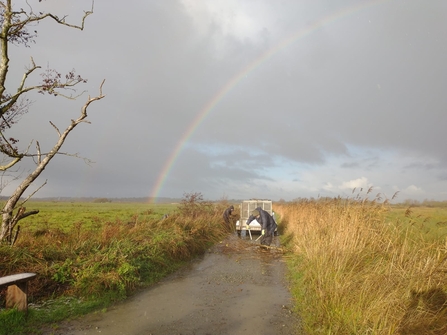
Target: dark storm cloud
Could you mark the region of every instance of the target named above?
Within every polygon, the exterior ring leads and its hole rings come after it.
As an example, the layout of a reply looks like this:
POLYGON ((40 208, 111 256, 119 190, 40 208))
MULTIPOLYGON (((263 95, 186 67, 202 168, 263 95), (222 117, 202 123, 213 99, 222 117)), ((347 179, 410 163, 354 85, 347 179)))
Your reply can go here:
MULTIPOLYGON (((107 79, 104 88, 106 98, 90 107, 90 125, 82 125, 67 142, 64 151, 77 153, 96 162, 91 166, 67 157, 55 160, 41 178, 50 182, 38 193, 83 196, 148 196, 160 178, 165 177, 159 195, 177 197, 188 191, 199 191, 209 198, 236 198, 259 197, 292 199, 298 197, 334 196, 350 192, 351 187, 375 186, 387 195, 399 190, 403 198, 446 198, 445 170, 447 161, 444 145, 446 138, 444 128, 447 123, 447 69, 444 64, 446 58, 447 4, 443 1, 402 0, 360 3, 356 1, 282 1, 280 5, 267 1, 256 2, 223 0, 203 1, 128 1, 125 5, 118 1, 95 0, 95 13, 88 17, 84 32, 55 27, 50 21, 38 26, 39 40, 30 49, 14 48, 11 69, 19 80, 31 55, 42 65, 69 71, 73 68, 90 80, 85 87, 90 95, 95 95, 102 80, 107 79), (264 55, 279 45, 283 46, 250 71, 245 71, 264 55), (179 153, 166 176, 166 165, 180 146, 179 153), (301 31, 306 33, 286 44, 286 39, 301 31), (317 29, 309 31, 315 22, 321 22, 317 29), (207 116, 197 121, 202 112, 207 116)), ((76 102, 57 101, 36 96, 32 111, 24 117, 19 131, 27 138, 20 143, 25 148, 31 139, 38 139, 48 148, 56 135, 48 120, 55 122, 62 128, 75 116, 85 99, 85 95, 76 102)), ((47 0, 44 5, 75 20, 82 17, 82 9, 89 9, 91 1, 70 2, 47 0)))

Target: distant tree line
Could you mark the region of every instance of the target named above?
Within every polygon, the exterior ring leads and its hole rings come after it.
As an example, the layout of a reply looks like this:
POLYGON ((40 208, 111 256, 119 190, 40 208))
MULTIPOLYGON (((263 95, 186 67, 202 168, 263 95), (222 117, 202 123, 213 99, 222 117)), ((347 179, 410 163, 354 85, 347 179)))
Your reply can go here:
POLYGON ((420 201, 412 199, 407 199, 402 203, 401 204, 406 206, 421 207, 446 207, 447 209, 447 200, 443 201, 439 201, 424 199, 426 200, 420 201))
POLYGON ((112 201, 111 199, 105 198, 97 198, 93 200, 93 203, 111 203, 112 201))

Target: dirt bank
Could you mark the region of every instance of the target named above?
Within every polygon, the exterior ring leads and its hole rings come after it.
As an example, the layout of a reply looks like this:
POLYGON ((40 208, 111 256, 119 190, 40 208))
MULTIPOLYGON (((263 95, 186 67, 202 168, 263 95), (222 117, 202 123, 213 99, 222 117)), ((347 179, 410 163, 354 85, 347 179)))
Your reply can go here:
POLYGON ((151 334, 155 335, 226 334, 238 335, 243 334, 263 334, 267 335, 278 334, 286 335, 299 334, 299 320, 291 311, 291 298, 284 279, 285 267, 279 252, 275 249, 261 250, 256 242, 242 240, 236 236, 231 237, 209 250, 203 257, 192 262, 190 266, 172 275, 149 289, 139 293, 126 301, 111 308, 105 313, 100 312, 92 314, 75 321, 65 322, 44 334, 65 335, 88 335, 93 334, 128 335, 151 334))

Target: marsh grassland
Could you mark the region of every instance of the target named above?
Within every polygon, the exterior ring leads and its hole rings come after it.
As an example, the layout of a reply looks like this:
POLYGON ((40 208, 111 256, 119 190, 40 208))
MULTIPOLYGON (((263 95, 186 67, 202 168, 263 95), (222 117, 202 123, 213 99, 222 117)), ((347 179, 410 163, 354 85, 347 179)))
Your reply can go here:
POLYGON ((447 265, 446 260, 447 212, 446 208, 437 208, 392 206, 377 199, 327 199, 305 200, 275 206, 275 210, 281 217, 293 256, 289 257, 290 277, 293 283, 293 293, 298 311, 308 334, 447 334, 447 265))
MULTIPOLYGON (((362 198, 304 199, 295 202, 273 203, 279 223, 281 243, 288 266, 288 275, 296 311, 307 334, 347 334, 402 335, 419 334, 436 335, 447 334, 447 206, 443 203, 432 206, 420 206, 392 205, 377 198, 369 200, 369 192, 362 198)), ((12 310, 0 310, 0 334, 39 334, 39 326, 57 325, 59 321, 95 310, 103 309, 158 281, 179 268, 231 233, 222 223, 222 213, 228 203, 209 203, 202 200, 200 194, 191 194, 178 204, 42 202, 28 204, 28 208, 40 209, 40 214, 23 221, 19 238, 13 247, 0 245, 0 275, 22 272, 38 272, 30 291, 30 309, 28 315, 12 310)))

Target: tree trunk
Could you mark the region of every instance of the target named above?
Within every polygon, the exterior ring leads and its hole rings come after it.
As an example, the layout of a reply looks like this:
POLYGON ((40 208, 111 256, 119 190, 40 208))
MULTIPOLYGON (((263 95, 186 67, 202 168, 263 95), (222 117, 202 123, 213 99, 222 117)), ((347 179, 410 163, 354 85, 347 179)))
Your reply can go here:
POLYGON ((77 120, 72 120, 70 125, 66 128, 64 132, 60 133, 58 129, 50 122, 59 134, 59 139, 52 149, 38 164, 33 172, 28 175, 16 189, 6 202, 2 211, 2 223, 0 231, 0 241, 6 241, 11 242, 12 232, 16 224, 23 218, 37 213, 39 211, 30 212, 26 213, 24 207, 20 208, 17 214, 14 217, 13 212, 22 196, 29 186, 35 181, 52 159, 59 151, 69 134, 79 123, 84 122, 87 115, 87 109, 92 102, 102 99, 104 96, 102 92, 103 81, 100 86, 100 94, 94 98, 89 97, 87 101, 81 109, 80 115, 77 120))

